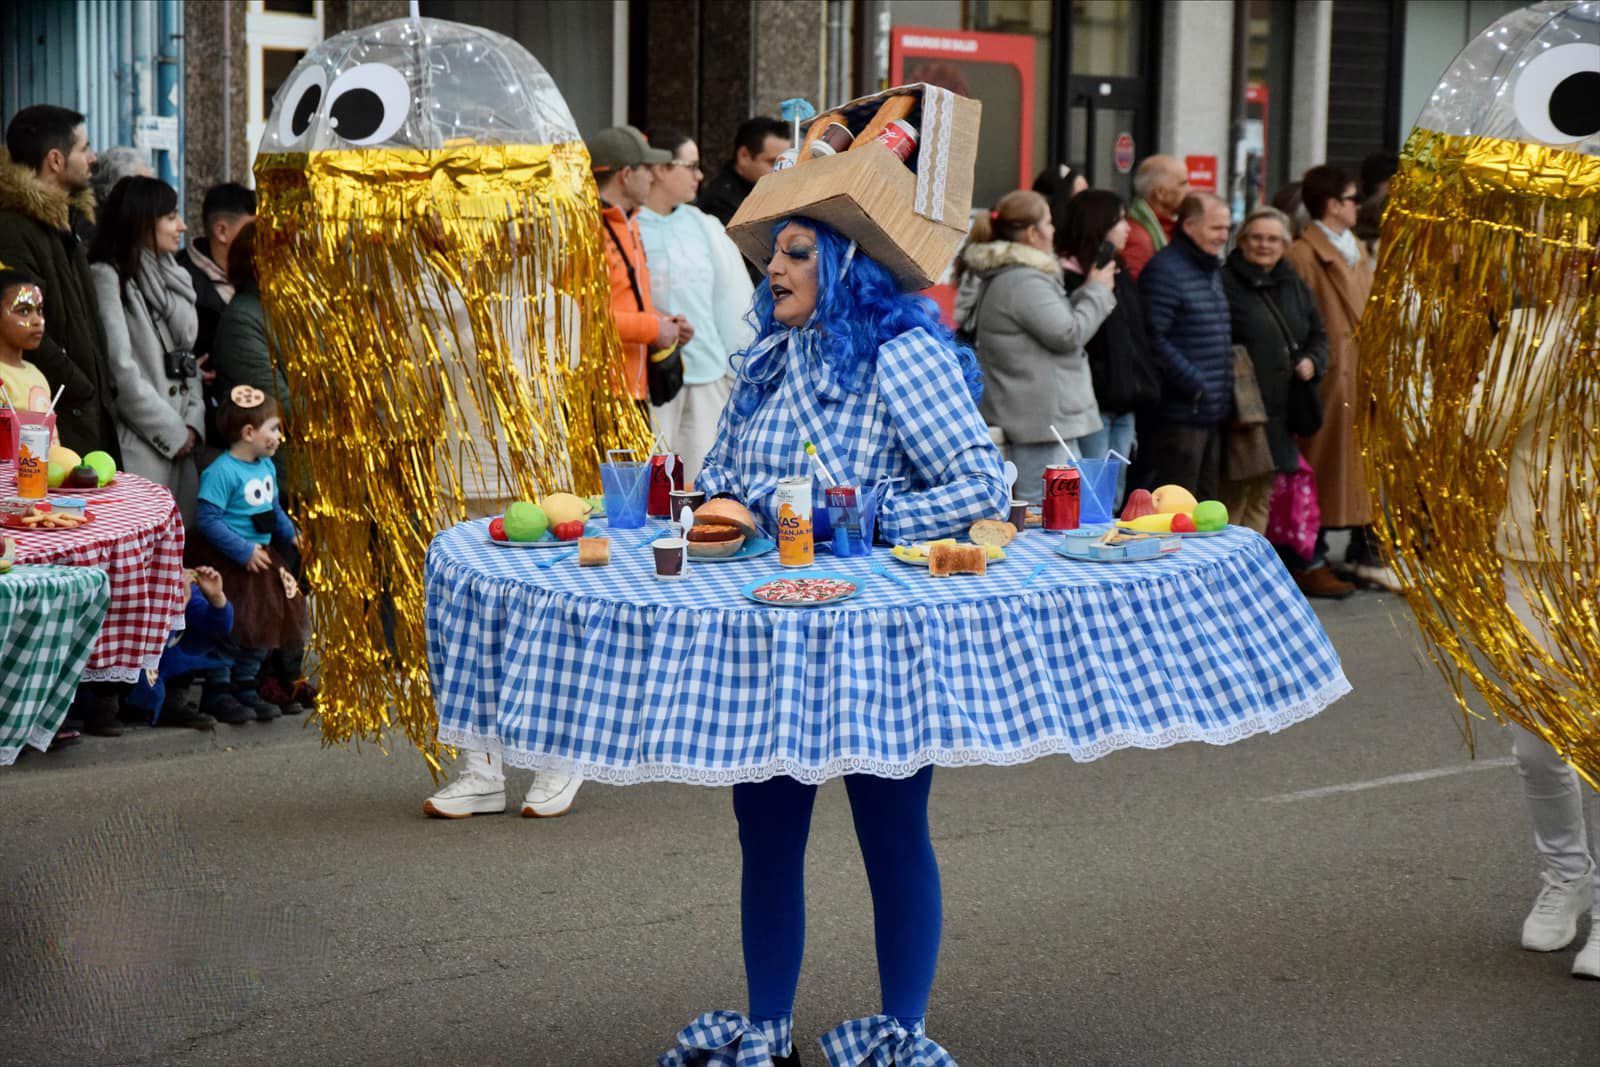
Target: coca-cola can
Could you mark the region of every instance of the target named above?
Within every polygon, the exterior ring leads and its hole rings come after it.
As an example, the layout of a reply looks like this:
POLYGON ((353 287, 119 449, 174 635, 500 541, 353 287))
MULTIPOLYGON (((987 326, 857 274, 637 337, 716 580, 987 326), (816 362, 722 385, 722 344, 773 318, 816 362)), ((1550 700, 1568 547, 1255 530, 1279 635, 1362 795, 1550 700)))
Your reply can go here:
POLYGON ((672 518, 671 493, 684 488, 683 463, 677 455, 657 454, 651 457, 650 479, 647 506, 647 516, 661 518, 672 518), (669 457, 672 461, 672 476, 668 478, 666 465, 669 457))
POLYGON ((887 125, 874 139, 884 145, 903 162, 907 162, 915 150, 918 139, 918 132, 912 124, 904 120, 895 120, 887 125))
POLYGON ((1077 529, 1080 524, 1080 477, 1077 469, 1068 465, 1050 465, 1045 468, 1043 480, 1042 524, 1045 530, 1059 531, 1077 529))

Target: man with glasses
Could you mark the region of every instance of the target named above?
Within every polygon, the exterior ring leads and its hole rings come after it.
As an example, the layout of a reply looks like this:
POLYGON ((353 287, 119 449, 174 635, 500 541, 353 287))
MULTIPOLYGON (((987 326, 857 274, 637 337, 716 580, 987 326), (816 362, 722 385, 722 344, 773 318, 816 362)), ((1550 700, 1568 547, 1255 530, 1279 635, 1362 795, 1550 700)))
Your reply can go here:
POLYGON ((1311 219, 1286 256, 1313 293, 1328 339, 1328 367, 1321 384, 1325 421, 1317 434, 1302 443, 1303 450, 1316 475, 1323 531, 1318 540, 1318 555, 1325 552, 1327 530, 1347 529, 1351 537, 1344 561, 1328 560, 1338 576, 1363 587, 1399 591, 1401 586, 1395 573, 1381 562, 1371 528, 1372 510, 1356 442, 1356 423, 1369 416, 1357 393, 1357 350, 1355 331, 1373 282, 1374 265, 1353 230, 1361 201, 1356 180, 1338 167, 1322 165, 1307 171, 1300 184, 1304 205, 1311 219))

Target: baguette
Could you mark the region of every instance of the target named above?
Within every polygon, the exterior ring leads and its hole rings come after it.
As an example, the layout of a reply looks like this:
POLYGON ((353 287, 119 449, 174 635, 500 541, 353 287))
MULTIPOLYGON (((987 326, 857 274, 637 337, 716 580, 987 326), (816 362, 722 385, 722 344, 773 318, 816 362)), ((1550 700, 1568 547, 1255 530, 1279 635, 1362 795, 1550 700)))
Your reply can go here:
POLYGON ((854 149, 873 140, 893 121, 909 118, 918 103, 918 98, 910 95, 896 95, 885 100, 866 127, 856 137, 850 147, 854 149))
POLYGON ((972 542, 979 545, 991 545, 1002 548, 1012 542, 1018 531, 1014 525, 1007 521, 985 519, 974 522, 968 531, 972 542))
POLYGON ((798 159, 805 160, 810 158, 810 145, 820 138, 822 133, 830 123, 837 122, 849 128, 843 111, 831 111, 820 115, 811 121, 798 152, 798 159))
POLYGON ((987 555, 982 545, 955 545, 935 544, 929 553, 929 574, 934 577, 962 574, 984 575, 986 571, 987 555))

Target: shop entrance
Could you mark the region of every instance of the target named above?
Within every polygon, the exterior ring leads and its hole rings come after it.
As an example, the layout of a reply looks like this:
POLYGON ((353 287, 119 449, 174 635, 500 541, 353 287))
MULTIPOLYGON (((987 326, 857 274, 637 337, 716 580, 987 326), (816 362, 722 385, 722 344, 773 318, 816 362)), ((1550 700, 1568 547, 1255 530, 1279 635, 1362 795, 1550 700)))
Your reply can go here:
POLYGON ((1154 152, 1154 92, 1159 16, 1159 5, 1148 0, 1075 0, 1055 39, 1057 58, 1051 70, 1061 72, 1053 97, 1065 103, 1053 116, 1053 156, 1083 168, 1093 186, 1113 190, 1125 198, 1132 196, 1132 171, 1137 161, 1154 152))

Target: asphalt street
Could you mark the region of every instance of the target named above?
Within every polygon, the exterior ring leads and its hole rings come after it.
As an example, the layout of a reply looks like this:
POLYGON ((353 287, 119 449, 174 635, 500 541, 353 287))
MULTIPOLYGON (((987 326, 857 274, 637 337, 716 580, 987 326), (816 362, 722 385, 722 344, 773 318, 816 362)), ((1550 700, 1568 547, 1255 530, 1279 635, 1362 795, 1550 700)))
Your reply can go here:
MULTIPOLYGON (((0 769, 0 1063, 42 1064, 648 1065, 695 1013, 744 1006, 737 905, 738 852, 727 791, 687 786, 585 787, 571 816, 547 822, 503 815, 440 823, 420 815, 431 779, 409 749, 323 749, 313 727, 288 720, 203 734, 144 730, 0 769)), ((931 811, 945 890, 945 937, 928 1029, 965 1067, 1062 1064, 1600 1064, 1600 984, 1570 977, 1573 950, 1541 955, 1519 950, 1516 934, 1537 885, 1529 826, 1502 731, 1484 727, 1473 759, 1442 681, 1422 659, 1398 600, 1369 593, 1319 609, 1356 691, 1306 724, 1231 746, 1120 753, 1087 765, 1053 757, 1019 768, 937 771, 931 811)), ((813 1038, 839 1021, 879 1010, 868 897, 843 788, 835 781, 819 797, 809 856, 809 937, 795 1023, 808 1067, 823 1063, 813 1038)))

